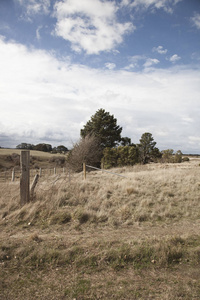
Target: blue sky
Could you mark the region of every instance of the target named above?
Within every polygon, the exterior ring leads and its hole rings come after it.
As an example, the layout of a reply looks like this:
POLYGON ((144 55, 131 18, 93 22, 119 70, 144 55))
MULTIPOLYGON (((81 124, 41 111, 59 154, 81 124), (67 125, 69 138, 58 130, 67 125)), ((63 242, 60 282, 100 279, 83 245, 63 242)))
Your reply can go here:
POLYGON ((176 151, 180 149, 185 153, 200 153, 200 0, 195 0, 80 0, 0 0, 0 147, 13 147, 22 142, 37 144, 41 142, 49 143, 53 146, 63 144, 70 148, 80 138, 80 130, 95 112, 102 107, 116 117, 119 125, 123 127, 122 135, 130 137, 133 143, 138 143, 143 132, 151 132, 160 150, 171 148, 176 151))

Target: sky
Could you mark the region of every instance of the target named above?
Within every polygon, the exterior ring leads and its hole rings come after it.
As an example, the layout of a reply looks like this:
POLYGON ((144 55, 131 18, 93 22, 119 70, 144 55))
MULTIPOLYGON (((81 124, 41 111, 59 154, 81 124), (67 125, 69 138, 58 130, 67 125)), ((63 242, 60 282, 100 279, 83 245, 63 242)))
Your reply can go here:
POLYGON ((53 146, 64 145, 70 149, 80 139, 80 130, 98 109, 103 108, 117 119, 117 124, 123 127, 122 136, 131 138, 132 143, 138 144, 143 133, 150 132, 160 150, 171 149, 175 151, 180 150, 184 153, 200 153, 200 0, 0 0, 0 146, 14 148, 21 143, 47 143, 53 146))

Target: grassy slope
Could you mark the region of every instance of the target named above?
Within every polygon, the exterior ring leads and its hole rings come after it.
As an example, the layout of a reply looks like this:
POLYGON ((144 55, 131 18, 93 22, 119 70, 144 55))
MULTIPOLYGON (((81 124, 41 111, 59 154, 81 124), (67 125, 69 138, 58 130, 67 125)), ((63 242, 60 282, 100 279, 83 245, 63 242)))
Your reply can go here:
POLYGON ((65 176, 41 178, 36 190, 35 201, 20 208, 19 204, 19 182, 1 184, 0 209, 0 299, 189 299, 199 299, 200 291, 200 179, 200 172, 199 161, 195 160, 188 163, 177 165, 159 165, 137 166, 112 170, 128 177, 122 178, 100 172, 92 172, 87 176, 87 180, 83 182, 81 174, 71 176, 71 181, 65 176))
MULTIPOLYGON (((60 156, 60 154, 53 154, 46 152, 31 150, 30 151, 30 155, 33 156, 37 156, 47 158, 54 156, 60 156)), ((15 153, 20 155, 21 151, 20 149, 12 149, 0 148, 0 155, 13 155, 11 154, 15 153)))
MULTIPOLYGON (((32 161, 32 169, 35 166, 43 168, 52 168, 56 166, 55 162, 51 162, 52 158, 66 157, 66 155, 57 153, 58 154, 54 154, 40 151, 31 150, 30 153, 30 157, 33 158, 32 161)), ((14 154, 16 154, 20 155, 21 151, 22 150, 16 149, 1 149, 0 147, 0 170, 5 171, 5 170, 10 169, 17 165, 10 157, 11 156, 14 154)))

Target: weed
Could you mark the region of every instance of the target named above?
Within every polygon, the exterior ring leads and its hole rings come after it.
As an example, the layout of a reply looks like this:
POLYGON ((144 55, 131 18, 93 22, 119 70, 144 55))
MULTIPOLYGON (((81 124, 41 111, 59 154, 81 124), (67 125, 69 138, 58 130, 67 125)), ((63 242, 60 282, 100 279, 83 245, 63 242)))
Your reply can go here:
POLYGON ((32 233, 29 237, 29 239, 34 241, 37 242, 41 242, 42 240, 41 236, 40 238, 37 232, 32 233))
POLYGON ((91 217, 91 214, 87 212, 82 211, 78 211, 77 214, 77 218, 80 224, 83 224, 89 221, 91 217))
POLYGON ((70 222, 72 217, 70 213, 65 211, 57 211, 57 213, 56 211, 52 217, 51 216, 50 223, 51 225, 58 224, 60 225, 65 224, 69 222, 70 222))
POLYGON ((126 189, 127 195, 131 196, 130 195, 134 194, 138 194, 138 192, 135 188, 129 187, 126 189))

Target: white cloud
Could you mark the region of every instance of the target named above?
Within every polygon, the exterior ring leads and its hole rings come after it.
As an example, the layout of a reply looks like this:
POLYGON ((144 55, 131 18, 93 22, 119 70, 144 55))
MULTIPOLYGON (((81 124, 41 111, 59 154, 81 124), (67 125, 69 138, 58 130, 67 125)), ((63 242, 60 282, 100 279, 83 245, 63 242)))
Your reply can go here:
POLYGON ((24 11, 25 17, 30 20, 30 17, 36 14, 47 14, 49 13, 50 5, 50 0, 15 0, 15 2, 19 4, 23 7, 24 11))
POLYGON ((40 29, 41 30, 43 26, 38 26, 37 30, 36 31, 36 37, 38 41, 41 39, 40 33, 40 29))
POLYGON ((156 65, 157 64, 161 62, 157 59, 153 58, 148 58, 147 56, 143 55, 136 55, 129 58, 129 59, 131 63, 130 65, 125 67, 126 70, 129 70, 140 66, 140 63, 142 63, 142 66, 145 68, 149 68, 156 65))
POLYGON ((139 67, 139 62, 142 61, 147 60, 147 57, 143 55, 134 55, 136 56, 131 56, 129 59, 129 60, 131 63, 123 69, 128 70, 129 70, 139 67))
POLYGON ((198 150, 200 146, 200 136, 189 136, 189 142, 190 146, 195 147, 197 150, 196 154, 200 153, 199 152, 199 150, 198 150))
POLYGON ((110 70, 112 70, 117 66, 113 63, 105 63, 105 67, 109 69, 110 70))
POLYGON ((198 52, 193 52, 191 56, 192 61, 193 60, 197 60, 200 61, 200 51, 198 52))
POLYGON ((155 47, 151 50, 154 52, 156 52, 160 54, 166 54, 168 50, 163 48, 163 46, 157 46, 159 47, 155 47))
POLYGON ((150 68, 149 72, 129 72, 122 70, 99 70, 76 64, 72 65, 68 60, 58 60, 49 52, 30 49, 14 42, 10 42, 0 39, 1 70, 0 75, 0 128, 1 146, 15 146, 21 142, 47 142, 53 145, 63 144, 69 147, 79 138, 80 130, 98 108, 103 108, 113 114, 123 128, 122 136, 129 136, 133 142, 138 143, 141 136, 146 130, 152 133, 160 150, 170 148, 177 150, 199 152, 199 146, 191 136, 199 137, 200 119, 199 120, 200 106, 199 102, 200 96, 200 71, 196 65, 196 70, 175 66, 167 70, 150 68))
POLYGON ((130 70, 134 69, 137 65, 132 63, 130 64, 129 65, 124 67, 125 70, 130 70))
POLYGON ((135 55, 131 57, 130 56, 130 61, 134 63, 137 63, 138 61, 146 59, 146 56, 142 55, 135 55))
POLYGON ((128 5, 134 8, 139 9, 150 9, 153 11, 156 9, 162 9, 168 13, 173 13, 173 9, 176 4, 183 0, 133 0, 132 2, 128 0, 123 0, 122 3, 124 5, 128 5))
POLYGON ((187 124, 188 123, 190 123, 194 122, 194 119, 189 116, 185 115, 182 117, 182 121, 187 124))
POLYGON ((159 63, 160 61, 157 59, 148 58, 144 64, 143 66, 146 68, 148 68, 154 65, 159 63))
POLYGON ((196 26, 197 29, 200 29, 200 13, 197 13, 194 15, 195 16, 191 18, 191 20, 194 26, 196 26))
POLYGON ((182 58, 176 54, 175 54, 169 58, 169 61, 173 63, 174 63, 182 58))
POLYGON ((55 30, 55 34, 70 42, 73 50, 79 52, 83 50, 88 54, 98 54, 102 51, 109 51, 114 49, 119 44, 123 42, 123 36, 129 32, 134 30, 133 24, 129 22, 123 23, 119 23, 117 20, 117 12, 118 8, 115 2, 95 0, 86 0, 82 1, 78 0, 65 0, 63 1, 56 1, 54 8, 54 15, 57 19, 55 30))

